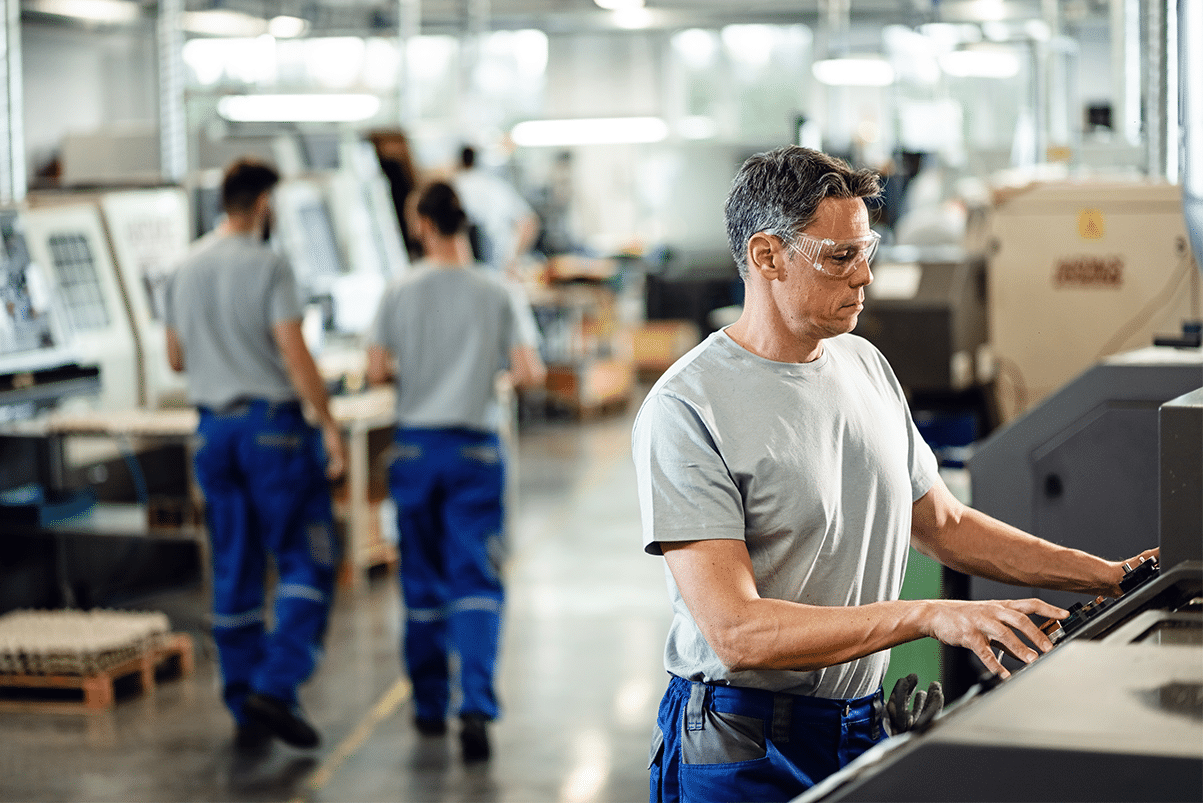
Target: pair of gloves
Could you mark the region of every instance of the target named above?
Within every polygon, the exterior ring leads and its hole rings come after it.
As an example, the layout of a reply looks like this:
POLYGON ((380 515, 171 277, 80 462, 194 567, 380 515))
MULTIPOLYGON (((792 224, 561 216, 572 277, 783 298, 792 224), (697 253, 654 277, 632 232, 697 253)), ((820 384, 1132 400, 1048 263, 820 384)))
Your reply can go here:
POLYGON ((941 710, 944 702, 941 684, 937 681, 930 684, 927 691, 917 690, 918 678, 916 674, 912 673, 897 681, 885 706, 884 724, 888 734, 895 735, 910 731, 918 731, 926 727, 941 710), (908 709, 908 703, 913 692, 914 697, 908 709))

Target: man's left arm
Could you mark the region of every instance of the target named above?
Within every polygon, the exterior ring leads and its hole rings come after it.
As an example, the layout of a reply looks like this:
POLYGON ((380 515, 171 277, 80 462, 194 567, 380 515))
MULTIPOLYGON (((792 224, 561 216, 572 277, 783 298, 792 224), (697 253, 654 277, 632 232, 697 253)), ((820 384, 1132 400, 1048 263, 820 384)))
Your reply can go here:
POLYGON ((1119 584, 1125 572, 1123 563, 1134 566, 1143 558, 1158 555, 1158 549, 1149 549, 1128 560, 1112 561, 1041 539, 965 505, 954 497, 942 480, 938 479, 932 488, 913 505, 911 543, 918 551, 957 571, 1018 586, 1118 596, 1122 593, 1119 584))

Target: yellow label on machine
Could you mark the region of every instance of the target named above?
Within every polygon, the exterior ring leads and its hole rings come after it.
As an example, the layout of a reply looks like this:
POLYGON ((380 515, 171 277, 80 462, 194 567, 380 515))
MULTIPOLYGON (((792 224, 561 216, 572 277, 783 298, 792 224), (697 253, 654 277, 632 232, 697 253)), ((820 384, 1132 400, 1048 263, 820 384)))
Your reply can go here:
POLYGON ((1084 209, 1079 212, 1078 219, 1078 230, 1082 239, 1102 239, 1105 232, 1104 218, 1101 209, 1084 209))

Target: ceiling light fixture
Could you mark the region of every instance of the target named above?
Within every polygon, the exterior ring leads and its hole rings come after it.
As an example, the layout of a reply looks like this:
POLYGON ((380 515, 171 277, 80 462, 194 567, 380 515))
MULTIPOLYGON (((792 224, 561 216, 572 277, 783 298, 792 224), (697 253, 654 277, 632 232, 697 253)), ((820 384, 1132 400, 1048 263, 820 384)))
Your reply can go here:
POLYGON ((140 12, 138 4, 124 0, 38 0, 32 6, 33 11, 50 15, 86 20, 91 22, 117 24, 133 22, 139 18, 140 12))
POLYGON ((826 59, 814 62, 812 72, 816 80, 824 84, 834 86, 864 86, 883 87, 894 83, 895 73, 888 61, 879 57, 850 57, 826 59))
POLYGON ((594 0, 595 4, 600 8, 611 11, 621 11, 642 8, 645 6, 645 0, 594 0))
POLYGON ((267 32, 275 38, 296 38, 304 35, 309 30, 309 22, 302 18, 293 16, 281 15, 268 20, 267 32))
POLYGON ((245 13, 223 9, 181 13, 180 27, 189 33, 230 38, 252 38, 268 33, 268 24, 265 20, 245 13))
POLYGON ((527 121, 515 125, 510 134, 516 145, 532 147, 660 142, 668 137, 668 126, 662 119, 654 117, 630 117, 626 118, 610 118, 539 120, 527 121))
POLYGON ((380 99, 374 95, 364 94, 258 94, 225 96, 218 101, 218 114, 225 119, 234 122, 357 122, 372 118, 379 112, 381 105, 380 99))
POLYGON ((973 77, 1003 79, 1016 76, 1020 70, 1019 58, 1012 52, 1002 50, 970 49, 949 52, 941 55, 939 61, 941 69, 947 74, 954 77, 973 77))

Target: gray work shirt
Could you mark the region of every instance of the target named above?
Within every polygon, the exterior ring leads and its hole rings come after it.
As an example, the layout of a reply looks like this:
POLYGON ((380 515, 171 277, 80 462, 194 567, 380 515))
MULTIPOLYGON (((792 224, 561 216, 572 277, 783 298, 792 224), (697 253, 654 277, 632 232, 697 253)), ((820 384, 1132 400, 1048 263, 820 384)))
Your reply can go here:
MULTIPOLYGON (((908 553, 912 506, 937 480, 937 461, 914 427, 902 389, 882 354, 864 339, 848 334, 824 340, 822 356, 805 364, 773 362, 746 351, 720 330, 678 361, 653 387, 638 413, 632 437, 646 552, 659 555, 661 542, 732 538, 746 542, 760 596, 823 606, 852 606, 899 598, 908 553)), ((830 698, 854 698, 873 693, 883 681, 889 650, 815 671, 728 671, 703 637, 666 566, 666 575, 674 614, 664 657, 668 672, 689 679, 830 698)))
POLYGON ((165 324, 176 331, 183 347, 191 403, 218 409, 241 399, 263 399, 271 401, 289 401, 297 399, 272 330, 275 324, 303 317, 294 276, 288 262, 252 235, 227 234, 215 230, 198 241, 170 278, 166 289, 165 324))
POLYGON ((423 260, 385 289, 377 315, 367 334, 367 344, 386 348, 395 360, 397 377, 397 425, 422 428, 464 428, 488 432, 497 431, 501 421, 495 386, 497 374, 509 366, 511 349, 522 346, 538 347, 538 335, 529 304, 518 288, 507 284, 482 266, 469 268, 439 267, 423 260))

